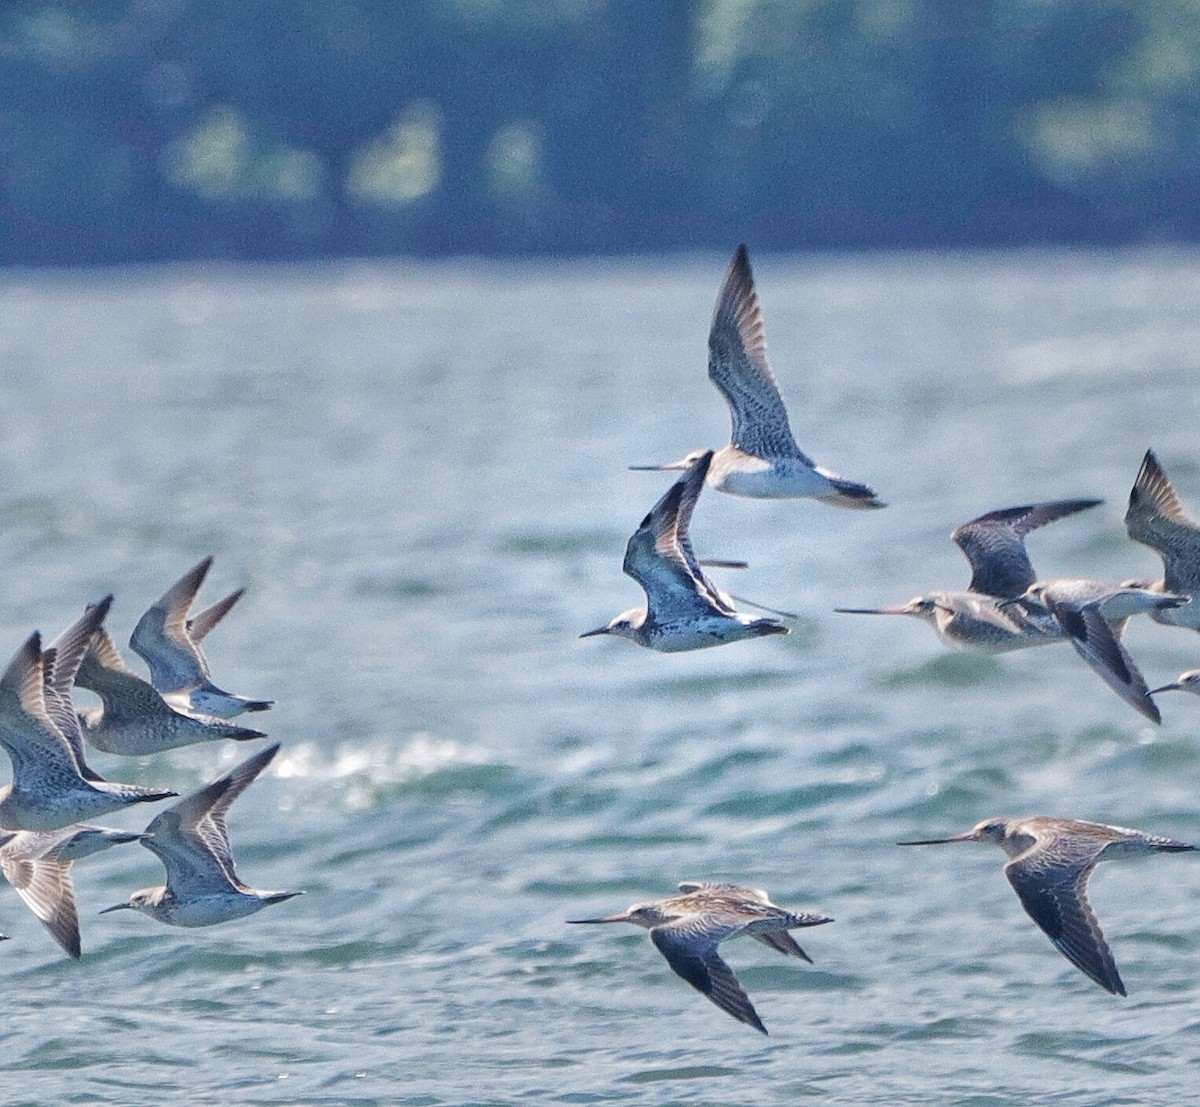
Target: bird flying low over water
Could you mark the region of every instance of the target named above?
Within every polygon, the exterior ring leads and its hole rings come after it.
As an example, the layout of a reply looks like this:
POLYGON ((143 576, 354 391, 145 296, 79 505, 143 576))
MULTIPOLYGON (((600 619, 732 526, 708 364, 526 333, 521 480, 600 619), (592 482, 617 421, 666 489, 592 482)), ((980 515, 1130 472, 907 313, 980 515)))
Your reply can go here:
POLYGON ((735 611, 730 598, 716 589, 704 575, 692 549, 688 533, 689 522, 713 456, 709 450, 661 498, 628 541, 622 569, 642 586, 647 598, 647 606, 623 612, 606 625, 586 632, 580 636, 613 635, 628 638, 640 645, 664 652, 677 652, 710 647, 750 637, 789 633, 786 625, 774 618, 757 618, 735 611))
POLYGON ((150 667, 152 685, 168 702, 184 711, 229 719, 242 713, 268 710, 274 701, 254 699, 226 692, 212 683, 208 663, 200 644, 209 631, 227 614, 242 596, 242 590, 238 590, 202 611, 194 617, 189 617, 189 611, 214 559, 209 555, 192 568, 143 614, 131 635, 130 646, 150 667))
POLYGON ((1066 633, 1041 604, 1014 603, 1001 609, 1000 601, 1017 601, 1037 579, 1025 547, 1025 536, 1041 526, 1100 504, 1099 498, 1039 502, 990 512, 957 527, 950 536, 967 557, 973 572, 966 591, 939 591, 920 595, 902 605, 878 608, 836 608, 837 613, 901 615, 915 616, 929 623, 943 644, 955 649, 986 653, 999 653, 1062 641, 1066 633))
MULTIPOLYGON (((1164 578, 1159 581, 1125 582, 1141 585, 1153 591, 1193 596, 1200 591, 1200 524, 1186 514, 1171 483, 1152 451, 1147 450, 1131 491, 1124 522, 1130 538, 1157 551, 1164 562, 1164 578)), ((1182 605, 1152 610, 1149 615, 1155 622, 1200 630, 1200 604, 1193 602, 1182 605)))
POLYGON ((125 756, 141 756, 200 742, 226 739, 243 740, 265 737, 263 732, 236 724, 214 716, 181 710, 169 703, 154 687, 131 670, 125 663, 108 633, 100 627, 93 636, 75 679, 76 684, 95 692, 104 706, 79 712, 82 733, 90 745, 102 751, 125 756))
POLYGON ((257 753, 208 786, 194 792, 154 818, 142 838, 142 844, 158 856, 166 869, 167 884, 136 891, 128 901, 103 910, 101 914, 123 909, 137 910, 165 924, 184 927, 208 926, 246 916, 303 893, 295 891, 262 891, 250 888, 239 879, 235 870, 225 818, 232 803, 254 780, 278 752, 278 743, 257 753))
POLYGON ((143 834, 85 825, 72 825, 57 831, 18 831, 0 846, 0 871, 62 949, 76 960, 81 956, 80 930, 71 870, 74 861, 115 845, 140 840, 143 834))
MULTIPOLYGON (((708 375, 729 405, 732 422, 731 442, 715 454, 706 479, 713 488, 727 493, 758 498, 805 497, 848 508, 879 508, 885 506, 866 485, 848 480, 814 463, 796 444, 776 379, 767 359, 764 324, 745 245, 738 248, 723 281, 710 329, 708 375)), ((630 466, 641 470, 675 470, 691 468, 706 451, 696 450, 677 461, 659 465, 630 466)))
POLYGON ((1087 882, 1097 862, 1154 853, 1195 851, 1196 846, 1126 828, 1071 819, 1043 817, 1015 819, 997 818, 981 821, 972 830, 949 838, 901 842, 906 846, 976 841, 998 844, 1010 859, 1003 869, 1026 911, 1068 960, 1107 991, 1124 996, 1126 992, 1111 953, 1086 896, 1087 882))
POLYGON ((1017 600, 1002 602, 1002 607, 1021 602, 1040 604, 1052 614, 1079 654, 1118 695, 1140 713, 1155 723, 1161 723, 1161 715, 1142 674, 1121 641, 1122 630, 1130 617, 1188 603, 1191 597, 1084 579, 1061 579, 1036 582, 1017 600))
POLYGON ((59 644, 43 650, 40 635, 35 631, 18 651, 0 679, 0 743, 12 759, 12 783, 0 789, 0 829, 53 831, 130 805, 172 797, 174 792, 106 781, 88 767, 83 758, 69 692, 84 648, 103 620, 112 598, 93 606, 55 641, 59 644))
POLYGON ((650 938, 673 971, 734 1018, 766 1034, 766 1030, 744 989, 718 952, 719 943, 745 933, 780 953, 812 961, 787 931, 828 923, 834 920, 814 913, 788 911, 771 903, 766 892, 735 884, 702 882, 682 882, 678 885, 681 895, 634 905, 624 912, 604 917, 566 920, 573 924, 628 922, 648 929, 650 938))

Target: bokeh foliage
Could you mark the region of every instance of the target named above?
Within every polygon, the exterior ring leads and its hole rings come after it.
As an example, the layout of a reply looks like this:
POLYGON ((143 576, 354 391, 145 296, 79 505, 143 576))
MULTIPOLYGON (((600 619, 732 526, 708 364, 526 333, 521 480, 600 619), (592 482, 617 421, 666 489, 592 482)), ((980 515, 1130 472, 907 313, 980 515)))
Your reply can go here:
POLYGON ((62 264, 186 257, 298 258, 333 254, 587 252, 719 247, 744 238, 764 247, 1010 244, 1196 239, 1200 225, 1200 0, 410 0, 24 0, 0 7, 0 261, 62 264))

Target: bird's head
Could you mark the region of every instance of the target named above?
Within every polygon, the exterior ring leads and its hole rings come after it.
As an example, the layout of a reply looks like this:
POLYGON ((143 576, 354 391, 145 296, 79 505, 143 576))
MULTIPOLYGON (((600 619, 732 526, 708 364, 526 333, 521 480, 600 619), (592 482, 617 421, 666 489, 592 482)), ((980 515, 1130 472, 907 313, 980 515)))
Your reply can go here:
POLYGON ((866 609, 836 608, 835 612, 840 613, 863 614, 901 615, 914 616, 931 622, 940 606, 936 598, 932 596, 916 596, 907 603, 877 608, 866 609))
POLYGON ((918 845, 945 844, 958 842, 983 841, 1000 844, 1005 840, 1009 825, 1008 820, 1000 818, 982 820, 970 830, 948 838, 906 841, 897 844, 909 846, 918 845))
POLYGON ((669 920, 671 916, 658 903, 650 902, 632 906, 624 912, 608 916, 592 918, 567 920, 571 924, 590 924, 628 922, 648 929, 669 920))
POLYGON ((157 905, 162 889, 158 888, 146 888, 133 893, 127 901, 102 910, 100 914, 108 913, 122 909, 129 909, 143 911, 150 909, 157 905))
POLYGON ((635 465, 629 466, 629 470, 644 471, 668 471, 689 470, 703 458, 709 451, 705 449, 697 449, 691 451, 683 457, 673 462, 648 465, 635 465))
POLYGON ((637 640, 638 632, 645 620, 647 613, 644 608, 636 608, 619 614, 607 624, 580 634, 581 638, 603 635, 611 635, 637 640))

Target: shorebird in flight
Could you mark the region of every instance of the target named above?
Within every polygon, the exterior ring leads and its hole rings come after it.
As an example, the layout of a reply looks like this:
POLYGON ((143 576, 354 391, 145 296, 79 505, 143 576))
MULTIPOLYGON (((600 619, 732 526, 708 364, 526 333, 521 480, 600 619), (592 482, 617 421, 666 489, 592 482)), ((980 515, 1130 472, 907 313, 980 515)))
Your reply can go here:
POLYGON ((1020 819, 995 818, 982 821, 969 831, 949 838, 901 842, 907 846, 979 841, 999 845, 1010 859, 1003 869, 1027 913, 1071 963, 1112 994, 1127 995, 1118 970, 1086 895, 1087 881, 1099 861, 1164 852, 1194 851, 1196 847, 1171 839, 1117 826, 1063 818, 1031 817, 1020 819))
POLYGON ((999 653, 1062 641, 1066 634, 1041 604, 1014 603, 1002 610, 999 602, 1017 600, 1037 580, 1025 546, 1025 536, 1043 525, 1101 504, 1099 499, 1079 499, 1036 503, 989 512, 957 527, 950 535, 971 564, 972 574, 967 590, 929 592, 900 605, 870 609, 836 608, 838 613, 916 616, 929 624, 944 644, 958 650, 987 653, 999 653))
POLYGON ((81 956, 80 930, 71 869, 76 860, 116 845, 141 839, 143 834, 87 825, 72 825, 57 831, 20 831, 13 834, 0 847, 0 871, 62 949, 76 960, 81 956))
POLYGON ((581 637, 612 635, 628 638, 640 645, 665 652, 677 652, 710 647, 750 637, 789 633, 786 625, 777 619, 753 617, 736 611, 729 596, 718 591, 704 575, 692 549, 687 529, 713 456, 709 450, 661 498, 628 541, 622 569, 642 586, 647 598, 647 606, 623 612, 607 624, 584 633, 581 637))
MULTIPOLYGON (((1131 491, 1125 518, 1126 529, 1132 539, 1157 551, 1164 562, 1164 577, 1158 581, 1131 581, 1125 583, 1140 585, 1154 591, 1194 596, 1200 589, 1200 525, 1184 511, 1172 485, 1152 451, 1147 450, 1131 491)), ((1200 630, 1200 603, 1191 603, 1150 611, 1150 617, 1158 623, 1200 630)))
POLYGON ((1188 603, 1188 596, 1165 593, 1125 584, 1115 585, 1084 579, 1060 579, 1036 582, 1017 600, 1003 601, 1000 607, 1022 602, 1040 604, 1052 614, 1079 654, 1118 695, 1140 713, 1155 723, 1161 723, 1161 714, 1151 695, 1144 677, 1120 639, 1128 619, 1136 614, 1149 613, 1188 603))
POLYGON ((100 627, 93 636, 75 679, 77 684, 94 692, 100 697, 103 706, 79 711, 82 733, 90 745, 105 752, 126 756, 143 756, 199 742, 227 739, 244 740, 265 737, 263 732, 236 724, 214 716, 182 710, 168 702, 154 687, 131 670, 125 663, 108 633, 100 627))
POLYGON ((595 918, 566 920, 574 924, 629 922, 647 928, 652 942, 677 974, 734 1018, 766 1034, 766 1030, 744 989, 718 952, 719 943, 745 933, 780 953, 812 961, 787 931, 832 922, 830 918, 813 913, 788 911, 771 903, 765 891, 728 883, 682 882, 678 885, 681 895, 638 904, 619 914, 595 918))
POLYGON ((12 783, 0 789, 0 829, 53 831, 118 810, 128 805, 173 797, 175 792, 106 781, 88 767, 82 757, 70 692, 83 649, 106 615, 112 597, 94 605, 48 649, 42 650, 40 635, 35 631, 18 651, 0 679, 0 742, 12 761, 12 783))
MULTIPOLYGON (((706 480, 718 491, 750 497, 767 498, 807 497, 848 508, 879 508, 885 506, 866 485, 845 479, 813 462, 796 444, 778 385, 767 358, 764 324, 745 245, 739 246, 729 267, 719 294, 709 334, 708 376, 729 405, 732 422, 731 442, 715 454, 706 480)), ((666 464, 630 466, 640 470, 677 470, 691 468, 707 451, 696 449, 677 461, 666 464)))
POLYGON ((159 857, 167 871, 167 884, 136 891, 128 901, 103 910, 101 914, 123 909, 137 910, 165 924, 184 927, 207 926, 240 918, 303 893, 292 891, 260 891, 243 884, 235 870, 226 823, 229 807, 275 756, 280 746, 275 744, 257 753, 208 786, 194 792, 153 819, 141 842, 159 857))
POLYGON ((244 592, 240 589, 190 618, 189 611, 214 559, 209 555, 192 568, 143 614, 131 635, 130 646, 149 665, 152 685, 168 703, 186 712, 230 719, 244 712, 269 710, 274 701, 254 699, 225 692, 212 682, 208 663, 201 647, 202 638, 232 609, 244 592))

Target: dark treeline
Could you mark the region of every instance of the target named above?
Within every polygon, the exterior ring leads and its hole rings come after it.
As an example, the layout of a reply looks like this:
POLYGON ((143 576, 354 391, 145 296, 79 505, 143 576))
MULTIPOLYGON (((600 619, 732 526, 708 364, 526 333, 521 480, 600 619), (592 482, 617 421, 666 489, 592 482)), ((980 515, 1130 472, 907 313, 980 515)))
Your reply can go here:
POLYGON ((1200 8, 1191 0, 403 0, 23 0, 0 8, 0 262, 61 264, 217 257, 292 259, 346 254, 581 253, 716 247, 743 239, 771 248, 970 245, 1196 239, 1200 236, 1200 8))

